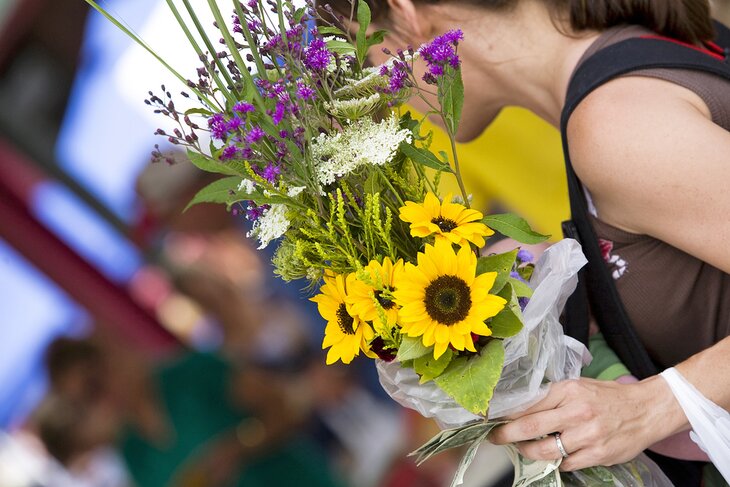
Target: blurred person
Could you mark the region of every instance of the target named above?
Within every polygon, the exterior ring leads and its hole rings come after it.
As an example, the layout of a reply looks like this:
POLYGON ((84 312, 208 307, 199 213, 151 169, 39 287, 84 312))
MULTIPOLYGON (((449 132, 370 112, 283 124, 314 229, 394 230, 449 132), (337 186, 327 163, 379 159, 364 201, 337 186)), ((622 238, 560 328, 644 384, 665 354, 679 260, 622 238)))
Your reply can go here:
POLYGON ((119 425, 118 417, 110 404, 103 401, 80 402, 76 399, 49 393, 41 402, 24 425, 16 431, 0 436, 0 484, 4 487, 128 487, 132 485, 125 468, 109 446, 115 439, 119 425))
MULTIPOLYGON (((266 313, 239 313, 241 334, 218 353, 184 351, 181 356, 161 366, 154 372, 151 383, 154 389, 151 393, 164 420, 164 429, 151 436, 142 431, 130 429, 121 443, 125 458, 139 487, 167 485, 212 487, 220 485, 272 486, 291 485, 333 487, 340 485, 331 470, 325 454, 307 431, 307 426, 312 417, 312 395, 302 371, 309 359, 309 347, 298 328, 296 311, 290 305, 277 299, 262 302, 248 301, 244 299, 223 302, 232 304, 232 310, 258 308, 266 313)), ((185 290, 204 302, 199 293, 209 290, 195 274, 184 277, 188 280, 185 290)), ((199 270, 213 280, 216 273, 199 270)))

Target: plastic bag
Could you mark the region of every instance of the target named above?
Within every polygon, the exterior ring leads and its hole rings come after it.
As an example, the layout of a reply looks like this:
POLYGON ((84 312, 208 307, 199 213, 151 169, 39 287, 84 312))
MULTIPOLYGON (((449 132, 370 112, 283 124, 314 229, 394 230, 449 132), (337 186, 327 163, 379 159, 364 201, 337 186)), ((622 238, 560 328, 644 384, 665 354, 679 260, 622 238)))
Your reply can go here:
POLYGON ((660 374, 666 381, 686 415, 693 430, 690 435, 693 441, 706 453, 726 481, 730 483, 730 413, 708 399, 681 375, 673 366, 660 374))

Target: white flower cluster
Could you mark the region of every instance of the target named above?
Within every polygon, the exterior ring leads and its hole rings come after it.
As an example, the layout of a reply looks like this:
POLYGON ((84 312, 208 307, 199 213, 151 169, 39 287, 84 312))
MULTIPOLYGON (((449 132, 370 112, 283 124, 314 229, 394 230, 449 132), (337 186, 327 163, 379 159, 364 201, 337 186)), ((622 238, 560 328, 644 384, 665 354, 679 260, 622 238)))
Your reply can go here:
POLYGON ((291 223, 287 216, 287 207, 283 204, 272 204, 270 208, 254 224, 253 229, 248 236, 255 236, 259 241, 259 245, 258 249, 263 249, 273 240, 282 237, 289 228, 291 223))
POLYGON ((343 100, 334 100, 324 104, 325 109, 332 115, 353 120, 361 118, 373 112, 379 107, 381 100, 381 96, 378 92, 366 97, 343 100))
POLYGON ((411 132, 406 129, 400 129, 398 125, 398 118, 393 114, 389 117, 378 123, 368 118, 358 120, 344 127, 343 131, 332 135, 328 134, 320 134, 312 146, 312 153, 317 169, 319 182, 323 185, 329 185, 337 179, 347 175, 363 165, 384 165, 391 161, 401 143, 411 141, 411 132))
MULTIPOLYGON (((255 236, 259 241, 259 249, 265 248, 270 242, 283 236, 290 227, 291 222, 287 216, 287 206, 284 204, 272 204, 268 210, 253 224, 253 229, 249 232, 248 237, 255 236)), ((288 188, 287 193, 289 197, 295 198, 307 188, 302 186, 288 188)), ((270 195, 269 191, 264 191, 265 195, 270 195)), ((242 186, 248 180, 243 179, 242 186)))
POLYGON ((251 180, 247 179, 243 179, 237 188, 239 192, 243 192, 247 194, 252 194, 255 190, 255 183, 251 180))

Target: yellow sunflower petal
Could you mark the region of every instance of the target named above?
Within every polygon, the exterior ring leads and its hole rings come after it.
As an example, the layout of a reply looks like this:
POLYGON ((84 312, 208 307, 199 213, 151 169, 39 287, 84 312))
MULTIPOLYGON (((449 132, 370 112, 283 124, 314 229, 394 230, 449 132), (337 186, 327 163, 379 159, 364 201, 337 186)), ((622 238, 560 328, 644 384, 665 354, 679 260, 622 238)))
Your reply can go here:
POLYGON ((434 193, 430 192, 425 195, 423 204, 423 208, 427 211, 430 216, 429 220, 435 218, 439 216, 441 212, 441 203, 434 193))
POLYGON ((433 216, 425 207, 419 204, 410 201, 405 203, 405 206, 399 208, 399 216, 401 220, 411 223, 426 221, 430 222, 433 216))
POLYGON ((435 325, 435 337, 436 343, 441 343, 445 342, 448 343, 450 339, 450 330, 448 325, 440 324, 435 325))
POLYGON ((448 346, 448 342, 444 343, 441 343, 437 342, 434 347, 434 358, 437 359, 444 354, 448 346))
MULTIPOLYGON (((450 342, 452 346, 458 350, 464 350, 465 346, 465 335, 459 333, 455 333, 452 329, 450 336, 450 342)), ((471 341, 470 337, 468 341, 471 341)))
POLYGON ((462 206, 462 210, 452 219, 460 226, 461 226, 467 223, 479 221, 483 218, 483 214, 479 211, 472 209, 468 209, 462 206))

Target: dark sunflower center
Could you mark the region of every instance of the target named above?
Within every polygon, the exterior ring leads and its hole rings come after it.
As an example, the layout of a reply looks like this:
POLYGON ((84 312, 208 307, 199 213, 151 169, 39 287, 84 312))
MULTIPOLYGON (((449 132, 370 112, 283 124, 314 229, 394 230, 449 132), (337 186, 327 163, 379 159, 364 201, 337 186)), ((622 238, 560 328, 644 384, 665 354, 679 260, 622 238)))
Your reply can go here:
POLYGON ((441 216, 434 218, 430 222, 437 225, 441 231, 447 233, 454 229, 458 227, 458 224, 454 221, 450 219, 446 219, 441 216))
MULTIPOLYGON (((380 305, 384 310, 388 310, 392 308, 395 304, 394 302, 383 295, 383 291, 375 290, 375 297, 380 305)), ((395 290, 386 286, 387 290, 392 293, 395 290)))
POLYGON ((351 335, 355 334, 353 327, 353 323, 354 321, 347 311, 346 305, 343 303, 341 303, 338 308, 336 314, 337 314, 338 324, 341 330, 344 334, 351 335))
POLYGON ((429 284, 425 291, 425 307, 430 317, 441 324, 451 325, 460 321, 467 317, 471 307, 471 303, 470 289, 465 281, 455 276, 440 276, 429 284))

